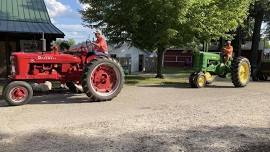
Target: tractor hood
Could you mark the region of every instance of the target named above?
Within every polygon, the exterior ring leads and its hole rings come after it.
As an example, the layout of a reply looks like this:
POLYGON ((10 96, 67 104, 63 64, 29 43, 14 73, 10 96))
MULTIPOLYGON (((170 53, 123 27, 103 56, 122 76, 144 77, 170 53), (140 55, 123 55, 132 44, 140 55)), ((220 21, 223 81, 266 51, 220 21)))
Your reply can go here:
POLYGON ((33 63, 63 63, 61 64, 70 63, 81 63, 81 59, 79 57, 68 54, 58 53, 51 52, 47 52, 41 53, 43 52, 32 53, 18 52, 14 52, 16 53, 12 53, 12 56, 18 60, 28 60, 28 62, 33 63))
POLYGON ((218 53, 202 52, 199 53, 202 55, 202 56, 212 60, 220 60, 220 54, 218 53))

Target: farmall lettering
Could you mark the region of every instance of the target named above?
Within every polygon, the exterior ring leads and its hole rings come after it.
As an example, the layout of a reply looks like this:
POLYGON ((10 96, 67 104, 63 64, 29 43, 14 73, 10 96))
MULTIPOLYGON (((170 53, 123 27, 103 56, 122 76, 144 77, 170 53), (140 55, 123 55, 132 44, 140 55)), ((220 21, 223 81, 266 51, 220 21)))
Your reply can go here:
POLYGON ((38 60, 56 60, 56 57, 50 56, 38 56, 38 60))

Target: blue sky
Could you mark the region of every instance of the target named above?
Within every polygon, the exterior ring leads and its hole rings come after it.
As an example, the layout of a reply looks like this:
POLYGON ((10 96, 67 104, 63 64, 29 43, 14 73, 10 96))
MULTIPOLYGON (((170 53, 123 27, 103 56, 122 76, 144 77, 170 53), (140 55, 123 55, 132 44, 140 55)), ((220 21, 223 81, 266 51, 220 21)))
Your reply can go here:
POLYGON ((88 28, 83 26, 83 22, 80 15, 79 10, 87 8, 87 5, 83 5, 79 3, 79 0, 44 0, 46 4, 51 20, 56 27, 57 27, 65 33, 65 39, 71 38, 75 39, 77 43, 80 42, 84 41, 89 38, 93 39, 93 29, 88 28))

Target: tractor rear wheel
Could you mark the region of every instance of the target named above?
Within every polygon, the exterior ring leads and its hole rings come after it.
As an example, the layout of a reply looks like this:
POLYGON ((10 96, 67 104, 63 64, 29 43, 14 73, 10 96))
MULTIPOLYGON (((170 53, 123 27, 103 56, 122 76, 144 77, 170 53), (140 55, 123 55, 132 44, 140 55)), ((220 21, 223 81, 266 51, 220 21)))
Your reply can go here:
POLYGON ((235 87, 245 87, 249 82, 250 81, 251 69, 250 63, 248 59, 243 57, 238 57, 233 60, 232 67, 232 81, 235 87))
POLYGON ((206 86, 207 81, 204 73, 202 72, 200 72, 196 74, 194 78, 195 89, 196 88, 202 88, 206 86))
POLYGON ((124 75, 123 70, 120 64, 115 60, 111 58, 105 57, 101 57, 103 58, 98 58, 92 61, 85 67, 84 72, 82 79, 82 85, 83 89, 87 96, 91 98, 91 100, 96 101, 107 101, 112 99, 117 96, 120 92, 124 84, 124 75))
POLYGON ((12 106, 17 106, 26 104, 32 99, 33 95, 33 90, 30 84, 26 82, 22 81, 13 81, 5 86, 2 94, 8 104, 12 106))

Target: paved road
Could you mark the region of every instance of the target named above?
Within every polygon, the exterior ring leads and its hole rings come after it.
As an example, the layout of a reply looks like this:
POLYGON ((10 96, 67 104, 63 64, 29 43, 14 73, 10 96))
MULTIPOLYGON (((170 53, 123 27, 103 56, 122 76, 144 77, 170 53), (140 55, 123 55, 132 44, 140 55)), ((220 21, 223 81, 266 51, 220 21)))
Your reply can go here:
POLYGON ((36 151, 40 152, 93 151, 196 151, 211 151, 215 152, 222 151, 228 151, 232 152, 245 151, 251 152, 264 150, 270 152, 270 82, 262 83, 251 83, 248 87, 239 89, 233 88, 230 82, 218 82, 207 88, 201 89, 195 89, 187 88, 187 84, 182 84, 166 86, 126 86, 122 92, 117 98, 110 102, 90 103, 84 95, 56 94, 48 96, 43 96, 35 97, 31 103, 25 106, 15 107, 6 107, 4 102, 0 100, 0 151, 36 151))

